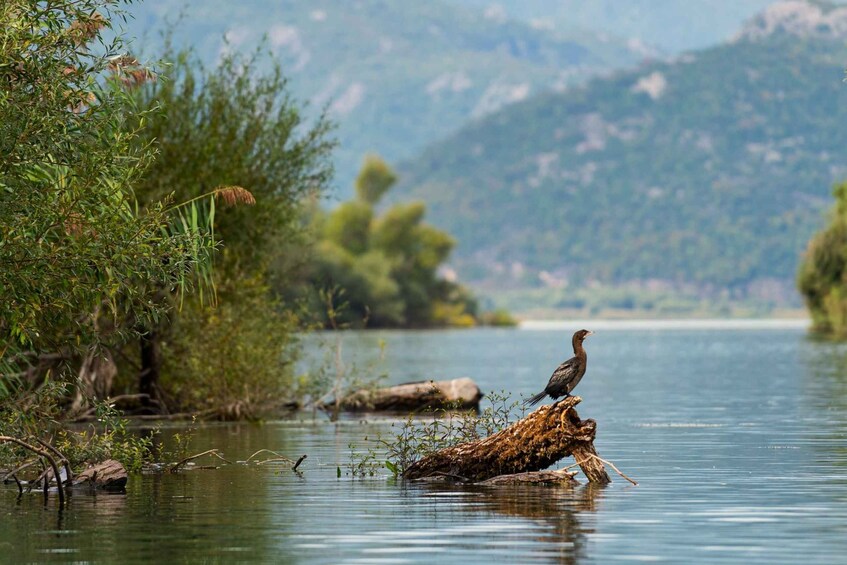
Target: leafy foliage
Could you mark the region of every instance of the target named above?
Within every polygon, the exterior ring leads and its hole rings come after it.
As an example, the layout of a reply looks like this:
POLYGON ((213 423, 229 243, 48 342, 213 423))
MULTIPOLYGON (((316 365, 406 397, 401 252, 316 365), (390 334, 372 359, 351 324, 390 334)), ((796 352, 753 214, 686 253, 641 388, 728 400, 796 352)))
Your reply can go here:
POLYGON ((296 358, 294 332, 296 317, 273 301, 260 276, 253 279, 240 279, 238 292, 225 289, 225 298, 214 308, 205 307, 196 301, 188 302, 173 322, 163 341, 163 386, 171 397, 172 403, 184 410, 200 411, 204 416, 227 420, 257 419, 282 407, 293 395, 293 372, 291 367, 296 358))
MULTIPOLYGON (((62 413, 61 406, 68 394, 67 386, 61 382, 49 381, 34 390, 22 391, 13 401, 0 404, 0 435, 22 438, 36 445, 41 441, 53 445, 67 458, 73 469, 79 469, 84 463, 112 458, 121 461, 128 470, 136 471, 150 458, 153 440, 151 436, 140 436, 128 430, 126 421, 107 403, 98 403, 96 407, 96 427, 78 430, 68 429, 61 421, 62 413)), ((0 448, 0 467, 13 467, 30 458, 32 454, 12 444, 3 444, 0 448)))
POLYGON ((847 183, 840 183, 833 191, 836 201, 828 225, 810 240, 798 272, 798 286, 804 297, 816 330, 842 338, 847 338, 847 288, 844 283, 847 279, 847 183))
POLYGON ((151 113, 142 132, 145 141, 155 147, 158 156, 140 182, 136 192, 144 204, 174 193, 177 200, 188 199, 207 192, 211 187, 235 185, 247 188, 259 204, 254 207, 236 207, 216 216, 214 230, 227 251, 218 267, 227 270, 234 266, 245 271, 266 267, 269 256, 284 239, 293 236, 298 227, 298 202, 306 196, 320 193, 333 174, 327 157, 335 144, 330 138, 331 124, 322 118, 311 124, 305 122, 299 107, 291 96, 280 63, 261 48, 248 55, 233 52, 225 53, 215 67, 207 68, 193 51, 174 51, 169 43, 161 58, 172 63, 167 69, 167 79, 148 84, 137 92, 137 105, 150 112, 161 107, 161 112, 151 113))
POLYGON ((304 198, 321 193, 333 173, 327 158, 335 143, 329 138, 330 124, 324 119, 305 124, 297 103, 290 97, 280 65, 260 49, 249 55, 226 53, 214 68, 206 68, 194 53, 166 51, 163 58, 174 62, 168 69, 168 79, 147 85, 136 93, 136 104, 150 113, 142 138, 157 150, 157 157, 137 186, 138 199, 147 204, 172 193, 178 199, 193 199, 211 186, 239 185, 250 189, 219 191, 220 203, 257 203, 253 206, 228 208, 212 217, 213 234, 223 250, 216 258, 213 276, 218 305, 214 310, 205 310, 203 301, 187 302, 181 312, 173 316, 173 325, 159 323, 156 334, 162 336, 162 387, 179 410, 205 410, 223 418, 259 417, 263 411, 280 405, 291 395, 293 350, 290 346, 297 318, 274 298, 269 289, 271 279, 283 286, 288 284, 287 273, 273 269, 274 259, 301 236, 300 203, 304 198))
POLYGON ((13 0, 0 5, 0 159, 0 373, 18 376, 45 353, 52 353, 62 360, 71 358, 80 344, 86 346, 102 337, 97 324, 115 324, 120 331, 120 320, 128 309, 140 318, 157 319, 165 313, 167 306, 151 303, 147 283, 170 288, 184 287, 195 266, 208 256, 209 244, 200 230, 175 227, 169 198, 151 200, 145 209, 139 208, 132 188, 153 158, 148 145, 139 142, 139 131, 148 116, 130 104, 125 87, 137 85, 150 75, 132 59, 119 55, 123 47, 119 38, 107 43, 104 37, 114 18, 120 16, 121 3, 104 0, 73 0, 57 4, 13 0))
POLYGON ((397 176, 391 168, 382 159, 375 155, 369 155, 365 157, 365 162, 356 180, 355 186, 358 199, 366 203, 373 205, 377 203, 397 180, 397 176))

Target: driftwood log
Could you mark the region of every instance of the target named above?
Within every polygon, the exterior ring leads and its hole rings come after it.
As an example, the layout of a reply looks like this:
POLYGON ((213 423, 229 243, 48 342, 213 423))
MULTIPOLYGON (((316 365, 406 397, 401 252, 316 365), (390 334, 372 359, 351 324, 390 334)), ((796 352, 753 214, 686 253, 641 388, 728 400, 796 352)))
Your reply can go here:
POLYGON ((468 377, 444 381, 424 381, 404 384, 373 390, 360 390, 344 398, 341 403, 343 409, 351 411, 399 411, 420 410, 428 408, 453 407, 464 409, 477 408, 483 395, 474 381, 468 377))
POLYGON ((77 475, 73 481, 73 488, 87 488, 99 490, 118 491, 123 491, 127 483, 128 477, 127 471, 121 463, 115 460, 107 460, 91 466, 77 475))
MULTIPOLYGON (((537 473, 571 454, 590 482, 602 484, 611 482, 609 477, 593 446, 597 424, 592 420, 580 420, 574 407, 582 400, 578 397, 569 397, 551 405, 543 406, 509 427, 485 438, 444 449, 429 455, 410 465, 403 474, 404 479, 423 479, 441 476, 472 482, 481 482, 505 475, 512 475, 506 482, 522 482, 513 475, 527 473, 536 473, 536 477, 526 477, 525 483, 544 476, 537 473)), ((550 482, 541 479, 534 482, 550 482)))

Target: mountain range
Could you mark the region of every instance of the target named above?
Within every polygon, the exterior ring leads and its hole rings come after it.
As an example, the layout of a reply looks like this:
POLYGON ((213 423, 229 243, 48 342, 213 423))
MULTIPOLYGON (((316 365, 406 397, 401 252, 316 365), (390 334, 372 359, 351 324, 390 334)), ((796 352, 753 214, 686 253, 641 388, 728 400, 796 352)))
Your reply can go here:
POLYGON ((593 33, 547 30, 521 20, 506 19, 447 0, 416 2, 380 0, 202 0, 148 0, 130 5, 129 35, 137 38, 146 53, 155 55, 161 43, 158 33, 172 23, 173 41, 178 47, 191 46, 205 63, 214 64, 223 49, 253 50, 265 37, 265 44, 282 62, 293 95, 310 106, 312 116, 324 109, 338 126, 337 135, 340 145, 335 155, 337 194, 343 198, 352 192, 352 182, 366 152, 378 153, 391 162, 410 157, 428 145, 456 130, 461 124, 543 91, 561 89, 594 75, 633 64, 655 53, 649 48, 593 33))
POLYGON ((823 224, 833 182, 847 177, 847 88, 843 83, 847 54, 847 9, 829 4, 793 1, 776 4, 749 21, 730 42, 614 74, 565 91, 542 94, 510 106, 470 124, 401 167, 400 198, 418 197, 429 203, 433 222, 454 234, 461 243, 454 263, 460 276, 499 289, 515 286, 558 288, 585 284, 690 286, 735 296, 769 295, 778 303, 798 304, 792 283, 800 254, 811 233, 823 224))

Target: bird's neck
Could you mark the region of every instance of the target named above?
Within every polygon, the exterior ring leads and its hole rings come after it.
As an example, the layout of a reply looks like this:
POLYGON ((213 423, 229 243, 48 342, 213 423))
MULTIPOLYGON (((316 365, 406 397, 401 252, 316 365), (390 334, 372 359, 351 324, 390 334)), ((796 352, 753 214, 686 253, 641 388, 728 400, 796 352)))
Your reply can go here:
POLYGON ((579 357, 583 357, 586 355, 585 351, 583 347, 583 342, 577 339, 573 339, 572 343, 575 356, 579 357))

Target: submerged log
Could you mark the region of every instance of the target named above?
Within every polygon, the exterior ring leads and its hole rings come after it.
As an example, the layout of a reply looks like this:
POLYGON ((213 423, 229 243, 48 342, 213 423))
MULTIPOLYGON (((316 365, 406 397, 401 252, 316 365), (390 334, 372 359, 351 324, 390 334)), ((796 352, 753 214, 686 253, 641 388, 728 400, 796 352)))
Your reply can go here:
POLYGON ((91 466, 77 475, 73 481, 73 487, 78 488, 89 488, 99 490, 119 491, 124 489, 127 483, 128 477, 127 471, 121 463, 115 460, 107 460, 91 466))
POLYGON ((419 479, 436 476, 454 477, 470 482, 482 482, 499 476, 541 471, 565 457, 572 454, 591 484, 612 482, 596 455, 593 444, 597 424, 592 420, 581 421, 574 407, 582 400, 578 397, 569 397, 551 405, 543 406, 509 427, 488 437, 441 450, 427 456, 409 466, 403 474, 404 479, 419 479))
POLYGON ((452 407, 463 409, 477 408, 483 395, 474 381, 468 377, 444 381, 425 381, 403 384, 375 390, 360 390, 344 398, 341 403, 343 409, 351 411, 400 411, 419 410, 429 408, 452 407))
POLYGON ((496 476, 479 483, 481 485, 504 485, 527 484, 551 484, 575 486, 579 483, 575 480, 576 471, 554 470, 550 471, 538 471, 496 476))

